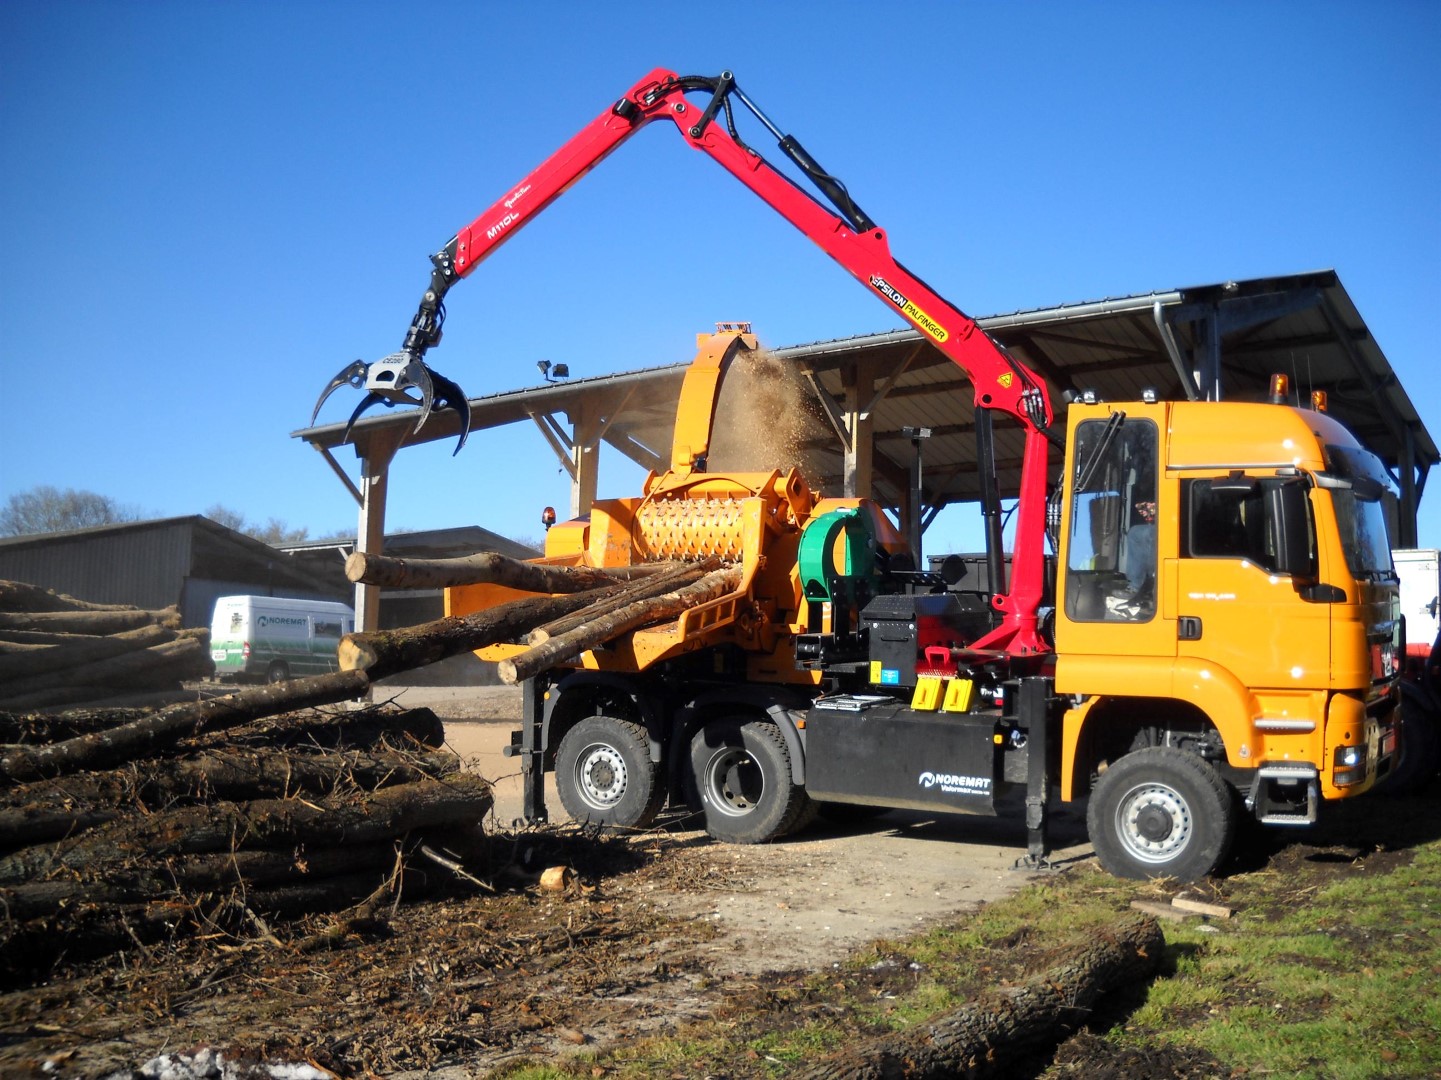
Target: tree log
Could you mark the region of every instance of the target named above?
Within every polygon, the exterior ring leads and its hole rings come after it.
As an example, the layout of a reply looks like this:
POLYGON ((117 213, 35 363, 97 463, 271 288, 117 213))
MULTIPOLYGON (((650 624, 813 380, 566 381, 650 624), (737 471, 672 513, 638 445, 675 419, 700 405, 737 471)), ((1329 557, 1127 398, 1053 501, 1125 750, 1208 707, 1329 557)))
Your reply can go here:
POLYGON ((16 613, 0 611, 0 630, 56 632, 95 635, 108 635, 152 624, 175 628, 180 626, 179 610, 173 607, 158 611, 131 609, 112 611, 75 611, 16 613))
POLYGON ((519 638, 536 626, 574 611, 595 600, 594 593, 516 600, 464 616, 453 616, 412 627, 393 630, 349 634, 342 638, 338 651, 341 671, 365 671, 374 681, 482 647, 519 638))
POLYGON ((503 682, 514 684, 574 658, 587 651, 638 628, 676 618, 684 611, 733 591, 741 581, 741 567, 733 567, 712 572, 696 582, 658 597, 636 602, 500 662, 497 669, 503 682))
POLYGON ((55 646, 11 655, 0 655, 0 681, 38 675, 49 672, 72 668, 173 641, 177 634, 173 630, 155 625, 151 625, 102 637, 84 637, 71 644, 55 646))
POLYGON ((181 688, 148 691, 117 687, 87 686, 74 688, 73 692, 57 691, 46 693, 50 704, 42 705, 9 706, 10 710, 36 716, 65 716, 75 712, 118 711, 131 710, 148 713, 174 704, 197 701, 200 696, 198 692, 181 688))
POLYGON ((194 746, 203 747, 219 744, 229 748, 250 747, 260 749, 316 748, 321 749, 371 749, 381 746, 406 747, 413 743, 436 749, 444 745, 444 723, 430 708, 396 709, 369 707, 330 715, 322 715, 307 711, 267 717, 240 727, 208 733, 191 741, 194 746))
POLYGON ((363 671, 345 671, 248 689, 237 693, 202 701, 179 704, 122 726, 43 747, 13 749, 0 758, 0 772, 14 780, 29 780, 95 767, 114 767, 206 730, 237 726, 258 717, 361 697, 369 687, 370 679, 363 671))
POLYGON ((125 863, 106 863, 82 869, 80 873, 0 887, 0 907, 13 919, 28 919, 58 911, 63 906, 132 904, 241 887, 246 889, 286 882, 307 882, 360 871, 371 871, 371 887, 395 866, 396 854, 392 841, 369 844, 351 844, 314 850, 249 850, 178 857, 165 860, 135 860, 125 863))
POLYGON ((0 851, 69 838, 115 819, 133 807, 156 811, 179 805, 218 799, 233 801, 286 797, 302 792, 324 797, 345 789, 372 790, 451 775, 459 770, 459 760, 450 753, 413 754, 390 750, 299 753, 266 750, 245 752, 210 751, 145 770, 126 768, 43 781, 9 792, 8 805, 0 806, 0 851))
POLYGON ((600 600, 576 612, 536 628, 527 636, 527 644, 534 646, 574 629, 631 603, 655 597, 697 580, 706 573, 717 569, 720 564, 718 559, 710 558, 701 563, 681 565, 628 586, 606 600, 600 600))
POLYGON ((41 744, 54 742, 115 727, 145 715, 147 710, 139 709, 116 708, 112 709, 76 709, 53 715, 34 712, 0 712, 0 743, 15 744, 41 744))
POLYGON ((136 610, 132 605, 94 603, 85 601, 35 585, 16 581, 0 580, 0 611, 11 612, 95 611, 136 610))
POLYGON ((0 642, 6 643, 7 651, 14 646, 48 646, 74 644, 87 640, 92 640, 97 636, 89 634, 10 629, 0 628, 0 642))
POLYGON ((142 817, 119 819, 73 839, 29 847, 0 858, 0 885, 17 885, 60 870, 103 878, 131 859, 283 848, 301 844, 312 846, 367 844, 394 839, 414 830, 479 824, 494 804, 490 782, 472 774, 456 774, 443 781, 429 780, 316 801, 297 798, 210 804, 173 809, 142 817))
POLYGON ((602 569, 578 566, 552 566, 520 561, 490 551, 463 558, 431 560, 398 558, 356 551, 347 558, 344 571, 349 581, 395 588, 428 589, 487 583, 538 593, 571 593, 600 588, 663 570, 670 564, 661 563, 602 569))
POLYGON ((906 1031, 870 1039, 815 1064, 798 1075, 809 1080, 917 1080, 921 1078, 1009 1076, 1016 1059, 1058 1042, 1064 1035, 1086 1021, 1102 994, 1153 977, 1163 956, 1164 938, 1157 922, 1150 918, 1135 918, 1120 924, 1109 932, 1095 934, 1071 949, 1065 962, 1014 989, 995 992, 968 1006, 933 1018, 906 1031))
MULTIPOLYGON (((209 658, 208 631, 197 635, 191 634, 136 650, 126 651, 63 670, 54 670, 12 679, 0 686, 0 707, 8 709, 39 707, 53 703, 45 694, 56 689, 72 690, 94 686, 123 689, 152 689, 213 673, 213 663, 209 658)), ((115 639, 96 639, 97 645, 115 639)), ((161 634, 170 632, 156 627, 161 634)))
POLYGON ((19 655, 28 653, 32 654, 48 649, 53 643, 49 642, 43 643, 26 643, 11 641, 0 636, 0 656, 6 656, 19 655))

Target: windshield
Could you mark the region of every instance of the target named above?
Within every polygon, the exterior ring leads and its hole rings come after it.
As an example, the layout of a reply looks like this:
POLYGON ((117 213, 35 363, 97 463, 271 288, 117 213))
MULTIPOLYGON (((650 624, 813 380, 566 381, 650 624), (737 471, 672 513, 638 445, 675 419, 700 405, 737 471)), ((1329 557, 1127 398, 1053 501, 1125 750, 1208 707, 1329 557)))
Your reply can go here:
POLYGON ((1356 577, 1389 577, 1394 575, 1383 496, 1394 489, 1392 481, 1375 456, 1361 449, 1330 445, 1325 450, 1329 473, 1351 483, 1331 489, 1338 526, 1348 568, 1356 577))
POLYGON ((1350 490, 1332 490, 1332 496, 1336 511, 1338 526, 1348 568, 1356 577, 1392 576, 1393 567, 1384 510, 1381 500, 1365 500, 1350 490))

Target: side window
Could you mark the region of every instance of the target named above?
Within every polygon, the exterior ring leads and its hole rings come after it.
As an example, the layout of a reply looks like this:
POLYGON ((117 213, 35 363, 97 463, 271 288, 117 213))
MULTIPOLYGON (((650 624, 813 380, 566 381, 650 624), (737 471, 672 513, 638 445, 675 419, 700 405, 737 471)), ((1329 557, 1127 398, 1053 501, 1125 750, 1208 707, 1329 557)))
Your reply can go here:
POLYGON ((1145 622, 1154 617, 1158 558, 1157 515, 1158 431, 1150 420, 1128 420, 1120 413, 1107 420, 1087 421, 1077 427, 1067 561, 1066 613, 1073 621, 1145 622))
MULTIPOLYGON (((1276 496, 1277 488, 1289 481, 1259 477, 1248 485, 1243 477, 1239 483, 1234 477, 1225 480, 1197 479, 1183 483, 1182 555, 1187 557, 1245 560, 1268 572, 1275 572, 1281 562, 1276 549, 1278 538, 1272 522, 1268 521, 1268 496, 1276 496)), ((1314 560, 1315 546, 1313 523, 1308 514, 1305 523, 1314 560)))
POLYGON ((313 622, 313 635, 318 638, 338 638, 342 636, 341 622, 316 619, 313 622))
POLYGON ((1185 555, 1197 558, 1248 558, 1260 563, 1258 555, 1264 551, 1264 530, 1259 485, 1251 492, 1216 492, 1210 479, 1197 479, 1183 483, 1185 555))

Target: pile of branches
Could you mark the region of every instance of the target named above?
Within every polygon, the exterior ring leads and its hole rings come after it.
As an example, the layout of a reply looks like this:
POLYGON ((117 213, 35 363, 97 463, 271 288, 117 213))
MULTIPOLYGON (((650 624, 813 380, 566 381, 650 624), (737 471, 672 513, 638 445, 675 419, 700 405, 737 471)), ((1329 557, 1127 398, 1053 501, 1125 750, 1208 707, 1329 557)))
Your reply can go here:
POLYGON ((465 873, 454 851, 476 851, 493 797, 487 780, 458 772, 459 760, 442 750, 443 726, 432 712, 382 706, 333 712, 285 707, 353 697, 367 682, 352 675, 299 680, 160 710, 87 710, 53 716, 1 714, 0 783, 0 987, 26 986, 58 963, 203 933, 231 941, 265 941, 305 949, 325 946, 356 930, 375 929, 390 904, 465 873), (309 917, 321 911, 341 914, 318 929, 309 917))
POLYGON ((181 682, 213 674, 207 629, 180 629, 180 614, 174 606, 154 612, 131 606, 90 603, 22 582, 0 581, 0 709, 18 711, 83 704, 112 706, 135 705, 177 700, 182 695, 181 682))

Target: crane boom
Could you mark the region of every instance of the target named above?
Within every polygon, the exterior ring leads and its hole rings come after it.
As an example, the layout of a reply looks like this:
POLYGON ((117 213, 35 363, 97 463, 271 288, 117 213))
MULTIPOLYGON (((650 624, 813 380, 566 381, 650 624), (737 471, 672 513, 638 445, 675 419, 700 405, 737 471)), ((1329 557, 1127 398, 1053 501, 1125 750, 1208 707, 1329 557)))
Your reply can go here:
MULTIPOLYGON (((973 385, 978 424, 990 425, 979 409, 1008 413, 1023 426, 1025 438, 1011 589, 998 590, 992 603, 1003 616, 1002 625, 979 647, 1003 647, 1015 652, 1045 651, 1034 622, 1042 594, 1048 437, 1054 414, 1042 379, 1003 349, 971 319, 900 264, 891 254, 887 235, 855 203, 843 183, 820 167, 793 136, 783 134, 740 90, 729 71, 717 77, 683 76, 657 67, 455 235, 432 258, 432 277, 399 352, 368 365, 358 360, 335 376, 317 402, 312 420, 329 394, 345 383, 369 391, 350 418, 350 425, 371 405, 420 404, 417 431, 433 407, 453 407, 461 413, 461 449, 469 427, 469 407, 459 387, 424 364, 425 352, 440 342, 446 292, 644 126, 668 118, 689 146, 706 154, 806 236, 966 373, 973 385), (830 206, 799 186, 741 139, 734 125, 734 99, 766 126, 787 158, 815 185, 830 206), (688 99, 691 94, 709 95, 703 106, 688 99)), ((981 469, 993 470, 994 462, 980 462, 981 469)))

